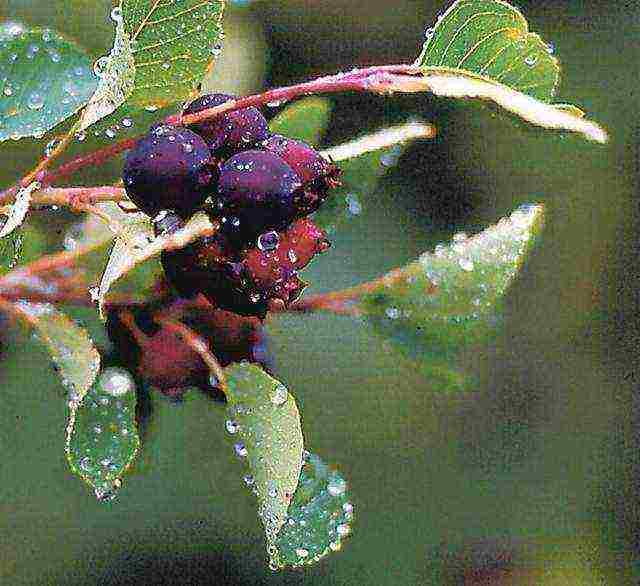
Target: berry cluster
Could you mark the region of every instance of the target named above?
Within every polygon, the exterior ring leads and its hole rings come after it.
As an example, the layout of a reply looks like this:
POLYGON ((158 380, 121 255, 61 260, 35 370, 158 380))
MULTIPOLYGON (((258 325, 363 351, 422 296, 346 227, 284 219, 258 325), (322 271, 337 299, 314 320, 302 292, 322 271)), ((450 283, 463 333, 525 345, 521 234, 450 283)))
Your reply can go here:
MULTIPOLYGON (((196 210, 205 210, 221 227, 213 237, 200 239, 184 249, 163 253, 162 261, 168 282, 183 296, 191 297, 200 292, 217 308, 243 315, 263 318, 273 303, 286 305, 297 299, 305 285, 297 275, 315 256, 330 247, 326 236, 307 216, 317 210, 333 188, 339 184, 339 169, 304 142, 269 133, 266 119, 257 108, 251 107, 231 112, 194 124, 189 128, 158 124, 127 154, 123 176, 127 193, 138 208, 154 218, 158 232, 178 229, 196 210)), ((184 115, 194 114, 219 105, 234 97, 222 94, 210 94, 197 99, 187 106, 184 115)))

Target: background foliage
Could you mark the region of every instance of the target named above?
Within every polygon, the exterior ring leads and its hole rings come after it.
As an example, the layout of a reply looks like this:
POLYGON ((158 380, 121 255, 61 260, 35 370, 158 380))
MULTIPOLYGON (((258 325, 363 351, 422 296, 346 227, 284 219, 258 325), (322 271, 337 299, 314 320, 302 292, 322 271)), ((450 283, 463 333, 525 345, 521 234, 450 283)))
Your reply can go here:
MULTIPOLYGON (((633 582, 637 528, 637 439, 633 432, 638 338, 637 210, 635 74, 630 64, 640 60, 638 45, 628 42, 636 33, 640 10, 624 2, 518 2, 535 30, 554 41, 564 69, 558 98, 576 101, 612 131, 607 148, 519 128, 481 108, 425 98, 337 95, 326 145, 414 115, 438 124, 438 139, 410 147, 373 199, 361 200, 334 235, 335 247, 310 269, 314 292, 352 285, 403 264, 456 231, 477 232, 523 202, 544 201, 547 213, 545 237, 508 298, 506 333, 486 355, 468 357, 482 384, 472 398, 443 397, 431 392, 430 382, 370 328, 350 319, 323 315, 278 317, 270 326, 277 373, 295 393, 303 414, 307 442, 349 477, 358 514, 357 535, 343 550, 314 569, 272 576, 263 564, 262 534, 255 521, 255 498, 243 487, 219 417, 202 407, 203 397, 192 393, 181 407, 157 399, 146 451, 118 501, 105 506, 94 502, 68 470, 60 445, 66 417, 63 390, 51 372, 48 358, 25 336, 6 334, 0 372, 4 402, 0 417, 0 477, 3 530, 0 537, 0 576, 13 584, 128 584, 144 578, 147 583, 167 584, 188 576, 192 583, 230 583, 381 584, 455 584, 478 567, 495 580, 510 570, 514 582, 612 584, 633 582)), ((246 92, 360 64, 413 60, 423 31, 446 3, 422 1, 374 2, 364 15, 359 2, 292 0, 229 7, 226 48, 215 87, 246 92)), ((0 15, 54 28, 102 55, 111 42, 110 2, 1 0, 0 15)), ((26 141, 1 145, 3 185, 28 167, 43 145, 26 141)), ((71 216, 33 215, 40 250, 58 249, 71 216)), ((74 310, 104 347, 106 341, 92 311, 74 310)), ((98 184, 102 171, 90 176, 98 184)))

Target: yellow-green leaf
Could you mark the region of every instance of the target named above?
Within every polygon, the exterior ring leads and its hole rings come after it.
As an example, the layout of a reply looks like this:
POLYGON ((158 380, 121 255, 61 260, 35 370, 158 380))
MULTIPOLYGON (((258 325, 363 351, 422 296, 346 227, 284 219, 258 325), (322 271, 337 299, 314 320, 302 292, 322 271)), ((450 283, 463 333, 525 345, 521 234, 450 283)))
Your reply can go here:
POLYGON ((441 67, 463 70, 489 78, 544 102, 549 102, 554 96, 558 84, 560 68, 551 46, 544 42, 538 34, 529 32, 528 23, 520 11, 506 2, 499 0, 458 0, 439 18, 434 28, 428 29, 426 42, 416 64, 422 68, 441 67))

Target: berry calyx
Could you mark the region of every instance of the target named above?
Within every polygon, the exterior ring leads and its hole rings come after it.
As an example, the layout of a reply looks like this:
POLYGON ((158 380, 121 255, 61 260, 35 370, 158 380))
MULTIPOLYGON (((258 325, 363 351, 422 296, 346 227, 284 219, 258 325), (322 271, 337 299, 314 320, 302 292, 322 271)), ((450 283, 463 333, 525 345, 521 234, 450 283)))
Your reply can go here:
MULTIPOLYGON (((267 138, 269 134, 267 121, 259 110, 255 106, 225 113, 215 118, 196 123, 189 126, 205 140, 213 152, 217 155, 230 155, 254 146, 267 138)), ((202 96, 189 104, 183 111, 183 115, 194 114, 220 105, 237 97, 231 95, 216 93, 202 96)))
POLYGON ((126 155, 123 177, 125 189, 130 199, 144 212, 153 217, 162 210, 173 210, 185 217, 194 212, 204 201, 209 186, 214 178, 214 167, 210 151, 203 139, 189 129, 165 125, 158 125, 136 143, 135 147, 126 155))

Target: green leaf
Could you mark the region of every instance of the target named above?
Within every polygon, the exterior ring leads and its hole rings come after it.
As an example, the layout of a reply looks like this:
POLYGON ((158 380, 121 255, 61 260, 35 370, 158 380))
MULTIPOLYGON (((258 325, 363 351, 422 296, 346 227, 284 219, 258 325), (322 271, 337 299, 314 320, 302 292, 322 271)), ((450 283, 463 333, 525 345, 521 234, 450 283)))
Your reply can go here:
POLYGON ((295 400, 283 384, 269 375, 256 365, 241 363, 225 368, 228 388, 227 431, 238 439, 235 446, 236 455, 247 460, 250 470, 250 475, 245 476, 245 481, 255 493, 259 502, 259 514, 264 525, 270 556, 274 554, 273 543, 285 520, 289 504, 298 484, 302 462, 303 440, 300 417, 295 400))
POLYGON ((349 501, 349 495, 345 479, 335 470, 330 469, 317 455, 306 453, 297 489, 288 510, 287 518, 277 537, 275 544, 277 551, 274 561, 274 570, 288 566, 294 567, 314 564, 331 552, 339 551, 342 546, 342 540, 350 534, 353 517, 353 506, 349 501))
POLYGON ((458 0, 439 18, 434 28, 429 30, 423 50, 416 63, 421 68, 435 67, 462 70, 491 79, 544 102, 552 101, 558 85, 560 68, 551 48, 537 34, 529 32, 528 23, 519 10, 502 0, 458 0))
POLYGON ((327 158, 336 162, 342 171, 341 186, 333 190, 331 195, 314 217, 314 222, 329 233, 333 232, 342 221, 361 213, 363 204, 376 189, 380 181, 396 164, 411 140, 430 138, 433 134, 433 127, 420 123, 408 123, 403 125, 385 129, 321 152, 327 158))
POLYGON ((160 261, 160 255, 163 250, 170 248, 181 248, 200 237, 210 233, 214 227, 205 213, 197 213, 187 223, 185 227, 171 234, 155 237, 151 219, 142 213, 132 217, 114 242, 107 265, 104 271, 99 285, 98 300, 100 314, 104 317, 104 308, 109 292, 124 293, 134 300, 144 301, 163 273, 160 261))
POLYGON ((110 139, 116 125, 123 126, 123 133, 134 124, 134 120, 141 111, 154 111, 161 107, 183 101, 192 96, 221 50, 222 30, 221 26, 224 4, 223 0, 183 0, 179 2, 168 2, 161 0, 122 0, 112 13, 116 28, 114 44, 110 54, 96 61, 96 70, 100 78, 98 87, 82 117, 81 131, 118 110, 116 114, 103 122, 96 130, 110 139))
POLYGON ((398 343, 400 347, 425 366, 425 371, 442 383, 446 390, 465 388, 466 384, 464 373, 459 372, 457 362, 461 351, 479 344, 486 344, 500 325, 502 304, 509 286, 518 273, 529 249, 542 224, 542 206, 536 205, 520 209, 494 226, 471 238, 459 233, 449 245, 438 245, 433 253, 425 253, 416 261, 380 279, 379 285, 362 298, 361 309, 378 331, 398 343))
POLYGON ((135 384, 130 374, 122 368, 109 367, 100 374, 97 382, 88 392, 69 403, 70 413, 66 441, 66 454, 71 469, 93 488, 97 498, 102 501, 112 499, 122 483, 122 477, 132 463, 140 447, 140 443, 135 416, 136 404, 136 395, 135 384))
POLYGON ((25 29, 22 25, 4 22, 0 26, 0 141, 30 137, 41 138, 47 132, 79 110, 87 101, 96 89, 97 81, 92 69, 92 61, 80 47, 50 29, 25 29))
POLYGON ((318 145, 328 124, 333 104, 328 99, 317 97, 309 97, 296 102, 285 109, 270 121, 269 126, 271 132, 284 135, 307 143, 314 146, 318 145))
POLYGON ((100 365, 100 356, 86 330, 75 323, 51 304, 33 303, 26 301, 19 301, 12 306, 16 313, 34 329, 35 335, 46 347, 55 365, 64 386, 68 389, 70 400, 83 396, 94 382, 99 371, 100 365))

